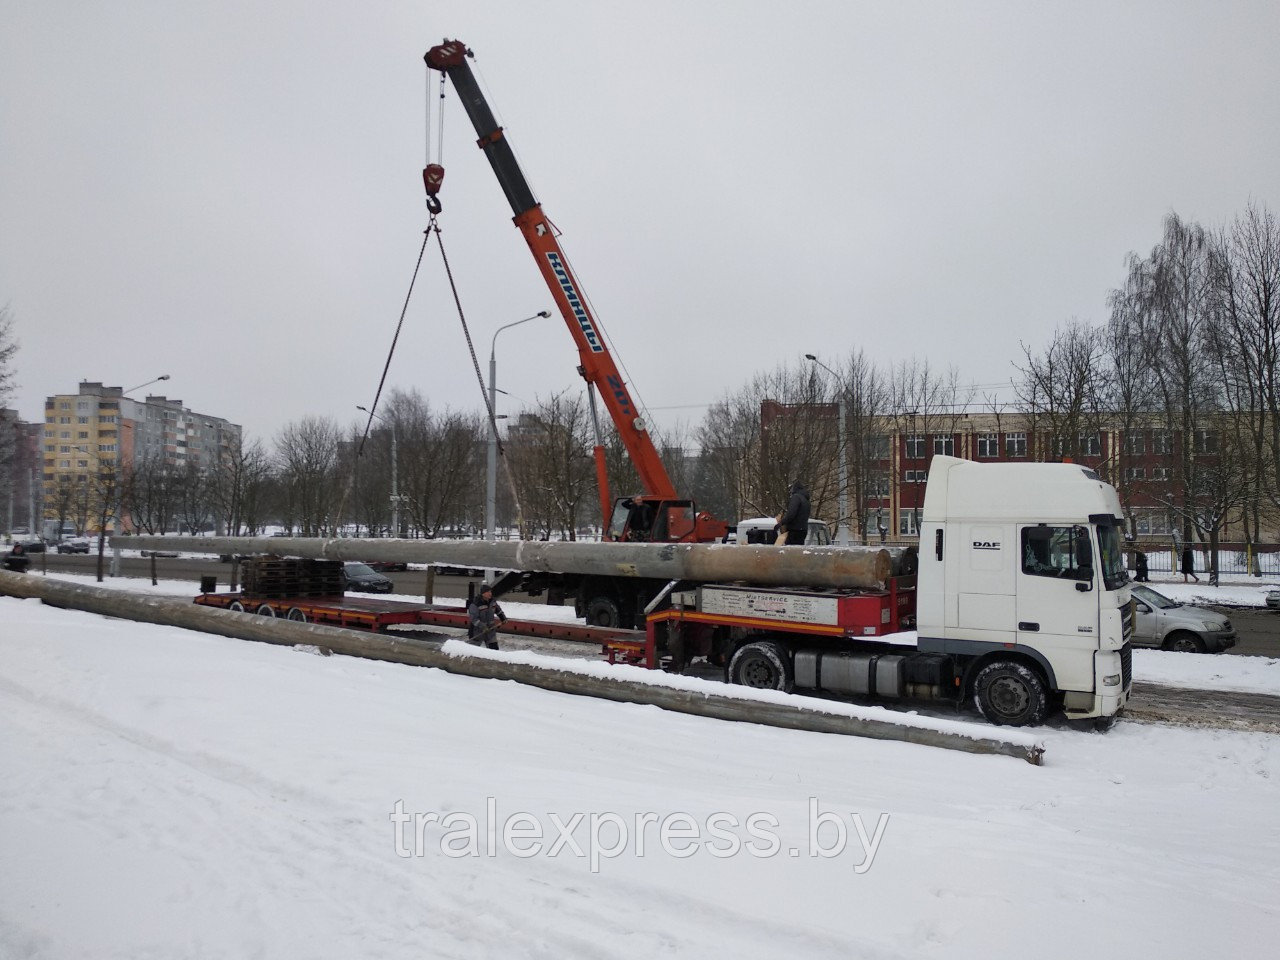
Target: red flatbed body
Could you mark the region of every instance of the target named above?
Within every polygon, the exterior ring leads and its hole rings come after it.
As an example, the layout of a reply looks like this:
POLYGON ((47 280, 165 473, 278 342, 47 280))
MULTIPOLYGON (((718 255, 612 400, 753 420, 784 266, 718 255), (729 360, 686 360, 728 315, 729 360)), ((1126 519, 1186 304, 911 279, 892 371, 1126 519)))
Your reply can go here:
MULTIPOLYGON (((383 632, 394 626, 412 625, 449 627, 465 630, 469 624, 465 606, 424 604, 362 596, 344 596, 271 599, 247 597, 241 593, 202 593, 194 598, 195 604, 240 611, 327 625, 383 632)), ((582 626, 577 624, 508 619, 499 628, 500 633, 605 645, 611 642, 645 640, 645 631, 582 626)))

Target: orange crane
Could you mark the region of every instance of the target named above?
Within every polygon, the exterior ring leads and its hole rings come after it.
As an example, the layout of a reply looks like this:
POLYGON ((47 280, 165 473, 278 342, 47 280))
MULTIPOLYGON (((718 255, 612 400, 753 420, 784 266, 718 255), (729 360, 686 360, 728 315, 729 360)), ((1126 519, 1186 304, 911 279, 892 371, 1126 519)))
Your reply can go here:
MULTIPOLYGON (((698 510, 692 500, 679 497, 605 341, 603 333, 558 242, 556 230, 533 195, 501 127, 497 123, 467 61, 472 52, 459 40, 446 40, 425 53, 426 64, 449 77, 478 135, 478 146, 484 152, 514 213, 514 222, 525 239, 579 350, 579 371, 587 383, 592 416, 596 426, 595 465, 606 539, 669 542, 710 542, 724 538, 728 524, 698 510), (601 396, 640 479, 644 494, 611 502, 604 455, 596 412, 595 392, 601 396)), ((441 209, 437 195, 443 180, 443 168, 431 163, 423 173, 429 208, 436 214, 441 209)))

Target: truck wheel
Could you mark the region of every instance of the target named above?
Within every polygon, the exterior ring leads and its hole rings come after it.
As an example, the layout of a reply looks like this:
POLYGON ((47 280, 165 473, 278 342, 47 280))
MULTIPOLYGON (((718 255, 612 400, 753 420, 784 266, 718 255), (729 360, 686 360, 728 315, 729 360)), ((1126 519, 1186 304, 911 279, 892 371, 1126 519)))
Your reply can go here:
POLYGON ((585 620, 588 625, 612 628, 620 628, 622 618, 618 602, 612 597, 605 595, 596 595, 589 600, 586 607, 585 620))
POLYGON ((1203 653, 1206 649, 1206 645, 1201 637, 1186 631, 1178 631, 1169 635, 1165 640, 1162 646, 1164 650, 1179 652, 1203 653))
POLYGON ((277 616, 275 609, 269 604, 263 603, 257 607, 255 613, 261 616, 273 618, 277 616))
POLYGON ((244 604, 241 601, 237 600, 231 602, 228 607, 229 610, 236 612, 245 612, 244 604))
POLYGON ((305 612, 299 608, 293 607, 288 612, 287 619, 291 621, 306 623, 307 621, 307 617, 305 612))
POLYGON ((1011 661, 995 661, 981 668, 974 680, 974 702, 984 717, 993 724, 1017 726, 1041 724, 1047 713, 1048 698, 1044 683, 1034 670, 1022 663, 1011 661))
POLYGON ((785 649, 777 643, 768 641, 758 641, 741 646, 732 657, 727 670, 728 682, 759 689, 769 689, 791 692, 794 687, 794 675, 791 660, 785 649))

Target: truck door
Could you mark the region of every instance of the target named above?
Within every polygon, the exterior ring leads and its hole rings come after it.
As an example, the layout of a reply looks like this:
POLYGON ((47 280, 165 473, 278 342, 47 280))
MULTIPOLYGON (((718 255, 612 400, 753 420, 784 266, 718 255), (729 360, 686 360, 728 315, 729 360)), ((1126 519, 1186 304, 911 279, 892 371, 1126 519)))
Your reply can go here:
POLYGON ((1084 525, 1039 525, 1022 525, 1019 530, 1019 568, 1017 576, 1017 642, 1039 650, 1053 664, 1059 689, 1093 690, 1093 652, 1098 646, 1099 624, 1097 580, 1090 529, 1084 525))
POLYGON ((1015 571, 1018 552, 1015 532, 1011 525, 966 522, 958 525, 960 536, 952 546, 953 566, 948 572, 949 584, 954 585, 947 598, 947 636, 951 638, 1000 643, 1016 643, 1016 624, 1015 571))

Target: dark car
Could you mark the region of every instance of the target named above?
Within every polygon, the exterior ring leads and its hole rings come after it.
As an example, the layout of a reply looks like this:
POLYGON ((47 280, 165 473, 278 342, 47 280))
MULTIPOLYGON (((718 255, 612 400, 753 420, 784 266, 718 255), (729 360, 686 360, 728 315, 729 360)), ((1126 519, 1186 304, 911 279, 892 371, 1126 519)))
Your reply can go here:
POLYGON ((33 539, 26 541, 22 541, 21 545, 27 554, 40 553, 46 552, 46 545, 44 541, 40 539, 33 539))
POLYGON ((355 592, 384 593, 390 593, 393 589, 393 584, 391 580, 370 568, 367 564, 359 562, 344 562, 342 573, 343 590, 355 592))
POLYGON ((73 554, 88 554, 90 547, 88 538, 78 537, 61 540, 56 546, 56 551, 60 554, 68 553, 73 554))

